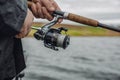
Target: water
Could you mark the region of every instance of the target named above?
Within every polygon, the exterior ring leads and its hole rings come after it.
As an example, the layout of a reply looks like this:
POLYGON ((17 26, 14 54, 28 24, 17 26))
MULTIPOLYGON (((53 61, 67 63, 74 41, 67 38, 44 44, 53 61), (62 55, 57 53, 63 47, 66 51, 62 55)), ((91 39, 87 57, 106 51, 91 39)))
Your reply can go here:
POLYGON ((26 75, 23 80, 120 80, 120 37, 72 37, 70 46, 65 50, 61 49, 58 51, 54 51, 50 49, 44 47, 42 42, 32 38, 27 38, 23 39, 24 48, 25 52, 25 55, 27 55, 26 61, 27 67, 25 71, 25 75, 26 75))

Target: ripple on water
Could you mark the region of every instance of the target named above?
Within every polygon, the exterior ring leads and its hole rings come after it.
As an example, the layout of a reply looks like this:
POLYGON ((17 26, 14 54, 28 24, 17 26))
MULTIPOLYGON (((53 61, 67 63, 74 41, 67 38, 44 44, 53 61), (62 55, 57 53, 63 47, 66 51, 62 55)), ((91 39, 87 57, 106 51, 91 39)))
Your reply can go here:
POLYGON ((26 72, 26 75, 25 80, 120 80, 120 56, 120 43, 117 42, 120 42, 120 38, 118 37, 113 38, 107 37, 85 37, 86 38, 82 37, 78 38, 72 38, 71 40, 72 42, 70 47, 66 49, 68 50, 66 51, 59 51, 59 54, 55 55, 51 53, 58 53, 45 48, 43 48, 43 44, 41 47, 39 41, 34 40, 36 39, 28 38, 23 41, 27 54, 28 52, 30 56, 28 56, 27 64, 28 63, 29 63, 28 67, 25 72, 26 72), (32 42, 33 43, 35 44, 32 45, 32 42), (64 55, 64 56, 61 55, 65 54, 64 55), (30 42, 31 44, 29 44, 30 42), (37 50, 36 48, 37 46, 37 50), (79 44, 81 45, 78 45, 79 44), (35 52, 32 52, 33 51, 35 52), (41 53, 43 54, 40 54, 41 53), (49 54, 50 53, 52 54, 49 54))

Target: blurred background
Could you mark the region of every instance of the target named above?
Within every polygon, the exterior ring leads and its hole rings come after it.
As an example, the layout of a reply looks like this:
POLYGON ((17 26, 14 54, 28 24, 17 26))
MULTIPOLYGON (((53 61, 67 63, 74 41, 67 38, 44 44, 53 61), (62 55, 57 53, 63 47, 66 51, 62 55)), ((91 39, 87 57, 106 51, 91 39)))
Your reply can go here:
POLYGON ((93 1, 89 0, 64 0, 66 1, 61 0, 57 0, 57 1, 61 7, 63 11, 71 12, 73 13, 80 14, 78 15, 84 16, 98 20, 101 22, 111 24, 119 25, 120 23, 120 9, 119 11, 120 4, 120 0, 113 0, 115 1, 111 0, 91 0, 93 1))
MULTIPOLYGON (((82 16, 88 17, 94 19, 99 20, 101 22, 111 24, 120 25, 120 11, 119 9, 120 5, 120 1, 118 0, 112 1, 114 0, 108 0, 110 1, 106 0, 91 0, 93 1, 89 0, 56 0, 56 1, 59 5, 63 11, 69 12, 81 15, 82 16)), ((69 21, 64 21, 64 23, 66 23, 69 21)), ((39 21, 38 18, 37 20, 34 21, 39 21)), ((39 20, 42 21, 44 20, 39 20)))
MULTIPOLYGON (((100 28, 96 28, 89 26, 84 25, 73 22, 71 21, 65 20, 60 24, 58 24, 53 27, 64 27, 68 28, 68 33, 71 37, 70 44, 67 49, 59 49, 59 51, 55 51, 44 47, 43 42, 35 39, 33 36, 34 30, 32 30, 28 37, 22 40, 23 44, 24 52, 26 60, 27 67, 24 72, 25 72, 25 76, 22 80, 120 80, 120 63, 119 65, 120 59, 120 33, 100 28)), ((64 11, 73 13, 90 18, 94 19, 106 24, 111 25, 115 27, 120 27, 120 0, 55 0, 61 8, 64 11)), ((41 19, 35 19, 33 25, 34 26, 39 27, 46 23, 50 22, 49 21, 41 19)))

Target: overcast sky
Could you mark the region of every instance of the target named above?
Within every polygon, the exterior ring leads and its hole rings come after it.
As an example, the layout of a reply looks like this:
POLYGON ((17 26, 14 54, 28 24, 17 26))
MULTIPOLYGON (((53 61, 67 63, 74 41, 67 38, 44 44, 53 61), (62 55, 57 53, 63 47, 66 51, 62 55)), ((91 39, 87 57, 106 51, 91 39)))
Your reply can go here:
MULTIPOLYGON (((109 24, 120 24, 120 0, 55 0, 59 5, 63 11, 69 12, 81 15, 87 17, 95 19, 100 21, 101 22, 109 24)), ((68 21, 64 21, 64 22, 68 23, 66 22, 70 23, 68 21)))

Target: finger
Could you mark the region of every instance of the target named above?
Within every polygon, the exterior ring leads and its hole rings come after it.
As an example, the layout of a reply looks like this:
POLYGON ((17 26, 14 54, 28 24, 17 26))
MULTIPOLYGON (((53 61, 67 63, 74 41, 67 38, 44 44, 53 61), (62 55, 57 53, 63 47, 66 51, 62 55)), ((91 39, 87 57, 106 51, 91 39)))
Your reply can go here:
POLYGON ((17 35, 14 37, 19 38, 23 38, 27 36, 30 30, 30 28, 28 28, 27 26, 23 28, 21 32, 17 35))
POLYGON ((46 7, 48 11, 54 11, 55 9, 51 2, 49 1, 51 0, 41 0, 41 3, 46 7))
POLYGON ((42 10, 45 17, 46 18, 50 21, 54 18, 52 17, 50 13, 49 15, 49 13, 45 7, 42 7, 42 10))
POLYGON ((26 37, 29 33, 31 29, 31 27, 28 27, 31 25, 24 27, 21 31, 21 32, 14 37, 18 38, 22 38, 26 37))
POLYGON ((39 18, 44 18, 42 11, 42 8, 39 2, 36 3, 37 13, 39 18))
POLYGON ((37 2, 36 5, 37 13, 39 18, 41 18, 41 6, 39 2, 37 2))
POLYGON ((15 36, 17 38, 22 38, 23 30, 24 29, 21 29, 20 33, 15 36))
POLYGON ((15 36, 17 38, 22 38, 22 33, 20 33, 15 36))
POLYGON ((16 35, 15 38, 19 38, 19 35, 16 35))
POLYGON ((40 0, 32 0, 32 2, 37 3, 35 2, 40 2, 40 0))
MULTIPOLYGON (((55 10, 57 10, 61 11, 60 7, 58 5, 54 0, 50 0, 52 4, 55 8, 55 10)), ((58 23, 60 23, 64 20, 62 18, 58 20, 58 23)))
MULTIPOLYGON (((56 10, 61 11, 60 7, 58 6, 56 2, 53 3, 53 4, 56 8, 56 10)), ((61 17, 58 21, 58 23, 61 23, 63 20, 61 17)))
POLYGON ((16 38, 23 38, 24 36, 24 32, 19 33, 17 36, 16 34, 16 38))
POLYGON ((19 38, 24 38, 27 33, 27 25, 25 25, 21 30, 21 31, 18 35, 19 38))
POLYGON ((35 17, 38 17, 36 5, 35 3, 32 3, 31 9, 35 17))
POLYGON ((55 8, 55 10, 60 10, 61 12, 61 10, 57 3, 55 1, 53 2, 52 3, 55 8))

